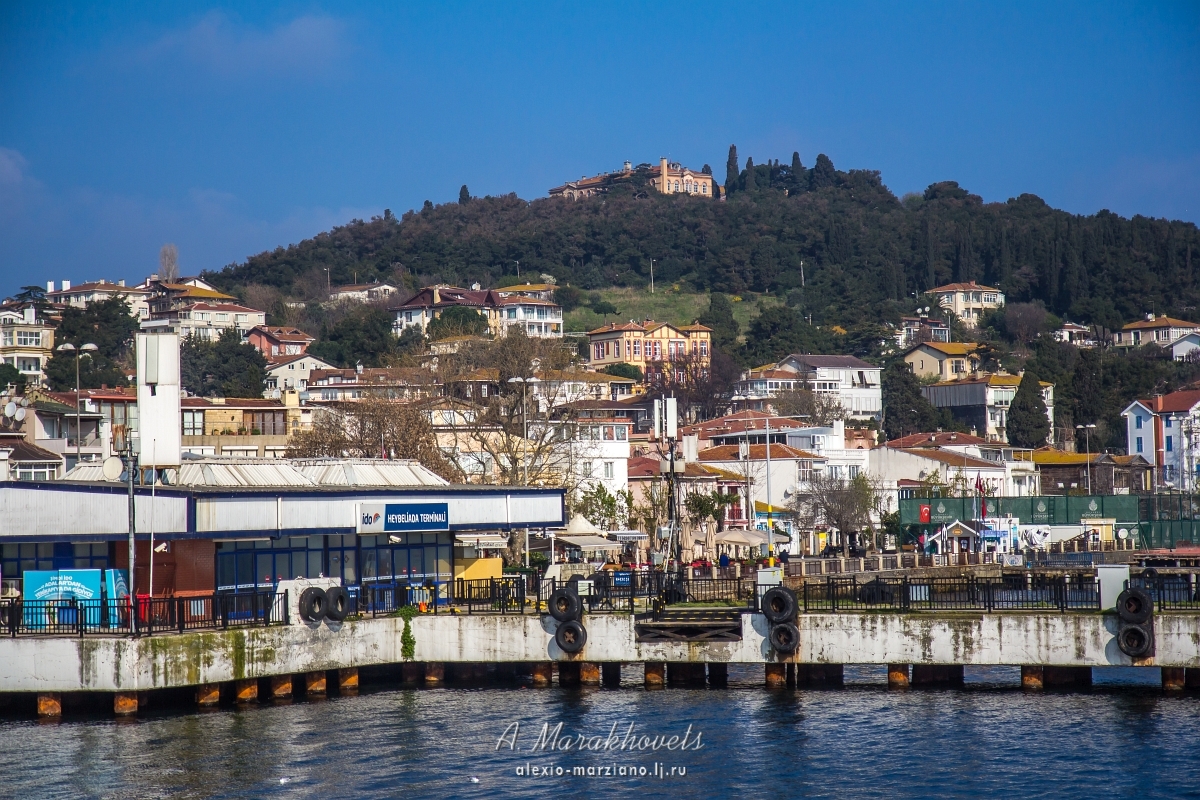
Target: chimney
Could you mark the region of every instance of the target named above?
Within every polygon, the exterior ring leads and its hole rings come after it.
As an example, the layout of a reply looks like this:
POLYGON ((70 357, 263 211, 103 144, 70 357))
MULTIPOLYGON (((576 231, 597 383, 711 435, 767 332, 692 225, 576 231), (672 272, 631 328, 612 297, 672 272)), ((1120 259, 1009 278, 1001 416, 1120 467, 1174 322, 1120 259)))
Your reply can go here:
POLYGON ((23 322, 26 324, 31 324, 35 322, 35 307, 30 306, 23 309, 23 322))
POLYGON ((125 279, 119 279, 117 283, 118 286, 125 287, 126 283, 125 284, 125 279))
POLYGON ((51 293, 55 292, 55 281, 48 281, 46 285, 47 287, 47 293, 51 293))
POLYGON ((64 280, 60 283, 62 283, 62 291, 65 292, 69 291, 71 287, 71 282, 68 280, 64 280))
POLYGON ((435 286, 433 289, 433 302, 435 306, 440 302, 440 293, 439 288, 435 286))
POLYGON ((660 157, 660 164, 661 174, 660 181, 660 189, 662 193, 667 193, 669 188, 668 183, 668 163, 666 157, 660 157))

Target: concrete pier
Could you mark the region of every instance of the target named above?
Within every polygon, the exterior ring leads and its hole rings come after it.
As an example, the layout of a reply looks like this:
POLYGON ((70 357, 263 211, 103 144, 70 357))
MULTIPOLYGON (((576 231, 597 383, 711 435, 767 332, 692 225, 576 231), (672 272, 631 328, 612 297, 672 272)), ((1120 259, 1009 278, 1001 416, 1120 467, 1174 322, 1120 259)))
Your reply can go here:
POLYGON ((304 677, 305 689, 306 696, 313 697, 322 697, 326 695, 327 687, 327 680, 325 671, 315 671, 306 673, 304 677))
POLYGON ((912 669, 911 686, 929 686, 962 687, 964 680, 963 665, 923 665, 913 664, 912 669))
POLYGON ((769 663, 765 665, 765 684, 768 689, 781 689, 786 687, 786 673, 785 664, 773 663, 769 663))
POLYGON ((1183 691, 1186 686, 1186 671, 1184 668, 1164 667, 1161 670, 1161 682, 1162 688, 1166 691, 1183 691))
POLYGON ((910 684, 910 666, 907 664, 887 664, 888 687, 897 689, 909 688, 910 684))
POLYGON ((645 662, 644 667, 644 684, 647 689, 657 689, 664 688, 666 681, 666 664, 661 662, 645 662))
POLYGON ((54 692, 40 693, 37 696, 37 713, 39 717, 46 718, 57 718, 62 716, 62 703, 60 693, 54 692))
POLYGON ((536 687, 547 687, 551 685, 553 676, 553 662, 545 661, 547 662, 534 662, 531 666, 531 673, 532 685, 536 687))
POLYGON ((113 707, 114 714, 119 717, 133 716, 137 714, 139 705, 137 692, 119 692, 114 694, 113 707))
POLYGON ((1090 667, 1078 667, 1044 666, 1043 671, 1043 684, 1045 688, 1060 687, 1070 687, 1075 688, 1092 686, 1092 672, 1090 667))
POLYGON ((615 688, 620 686, 621 678, 621 665, 618 661, 617 663, 604 663, 601 668, 602 672, 602 682, 604 686, 615 688))
POLYGON ((220 685, 215 683, 201 684, 196 687, 195 694, 195 701, 198 707, 202 708, 213 708, 218 706, 220 702, 220 685))
POLYGON ((247 679, 234 682, 234 699, 237 704, 242 705, 257 702, 258 696, 258 682, 254 679, 247 679))
POLYGON ((338 670, 338 691, 340 695, 347 696, 357 694, 359 689, 359 673, 357 668, 344 668, 338 670))
POLYGON ((282 701, 291 700, 293 696, 293 680, 292 675, 271 676, 269 679, 269 698, 273 701, 282 701))

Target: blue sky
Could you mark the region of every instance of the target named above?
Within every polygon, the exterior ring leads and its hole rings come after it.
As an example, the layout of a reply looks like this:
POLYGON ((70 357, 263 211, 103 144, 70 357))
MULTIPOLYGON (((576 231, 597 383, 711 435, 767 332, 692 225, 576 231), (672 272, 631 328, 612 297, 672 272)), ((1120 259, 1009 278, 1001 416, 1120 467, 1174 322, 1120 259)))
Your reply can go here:
POLYGON ((951 178, 991 202, 1032 191, 1059 208, 1200 220, 1200 4, 856 4, 643 3, 511 5, 477 3, 224 5, 177 3, 89 7, 7 3, 0 7, 0 296, 45 280, 138 279, 155 269, 160 245, 176 242, 185 274, 215 268, 278 245, 288 245, 349 219, 453 200, 463 182, 477 195, 511 192, 533 199, 564 180, 666 155, 695 167, 710 163, 721 178, 730 142, 746 157, 787 159, 797 149, 807 166, 823 151, 841 168, 876 168, 897 195, 951 178))

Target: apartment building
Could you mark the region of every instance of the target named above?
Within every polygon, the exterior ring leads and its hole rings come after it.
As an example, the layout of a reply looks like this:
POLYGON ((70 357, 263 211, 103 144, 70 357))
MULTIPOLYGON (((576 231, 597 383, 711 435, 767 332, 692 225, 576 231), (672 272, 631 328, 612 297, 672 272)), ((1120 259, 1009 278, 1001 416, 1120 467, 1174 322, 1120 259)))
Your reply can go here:
POLYGON ((149 316, 141 322, 141 330, 178 333, 182 337, 194 336, 204 340, 216 340, 225 330, 236 330, 243 340, 247 340, 252 329, 265 325, 265 312, 237 304, 235 298, 203 285, 195 285, 188 283, 166 283, 152 281, 148 284, 154 293, 149 301, 149 316))
POLYGON ((904 356, 904 360, 918 377, 934 377, 944 380, 956 379, 973 375, 978 371, 980 360, 977 351, 980 345, 970 342, 957 343, 928 341, 914 345, 904 356))
POLYGON ((1187 492, 1200 492, 1200 390, 1185 390, 1133 401, 1122 413, 1126 426, 1128 455, 1140 455, 1149 462, 1154 472, 1154 487, 1169 488, 1187 492))
POLYGON ((988 311, 999 307, 1005 304, 1005 294, 998 288, 981 285, 972 281, 965 283, 952 283, 929 290, 929 294, 937 296, 940 307, 952 313, 968 327, 976 327, 981 316, 988 311))
MULTIPOLYGON (((974 377, 939 382, 922 388, 922 394, 936 408, 948 408, 955 419, 969 426, 975 434, 994 442, 1006 442, 1007 414, 1021 380, 1020 375, 982 373, 974 377)), ((1051 431, 1054 425, 1054 385, 1044 381, 1040 383, 1051 431)))
POLYGON ((517 287, 507 287, 502 290, 465 289, 448 286, 425 287, 407 300, 389 305, 389 310, 394 314, 393 333, 399 337, 409 327, 418 327, 423 334, 427 332, 428 325, 448 308, 459 306, 472 309, 486 318, 490 335, 502 337, 515 327, 520 327, 529 336, 544 338, 561 338, 563 334, 562 307, 550 300, 522 294, 517 287))
POLYGON ((253 327, 247 334, 247 341, 262 353, 268 360, 305 354, 315 338, 294 327, 261 325, 253 327))
POLYGON ((149 298, 153 295, 150 290, 139 287, 127 287, 124 280, 114 282, 103 280, 88 282, 73 286, 70 280, 62 280, 59 289, 54 281, 47 282, 46 299, 53 303, 84 309, 88 304, 118 297, 125 299, 130 305, 131 315, 140 320, 149 318, 149 298))
POLYGON ((590 359, 588 364, 597 369, 620 363, 627 363, 641 368, 646 375, 668 369, 670 365, 685 361, 697 363, 702 369, 707 368, 711 358, 711 329, 697 323, 691 325, 679 326, 647 319, 641 322, 609 323, 588 333, 590 359))
POLYGON ((792 354, 774 365, 770 365, 746 372, 736 386, 737 400, 745 406, 762 405, 782 391, 806 389, 837 402, 845 411, 849 418, 865 420, 880 417, 882 411, 881 368, 852 356, 792 354))
POLYGON ((38 307, 31 303, 6 302, 0 305, 0 362, 14 367, 24 375, 28 385, 39 386, 45 383, 45 365, 53 355, 55 343, 55 329, 51 321, 46 318, 38 307))

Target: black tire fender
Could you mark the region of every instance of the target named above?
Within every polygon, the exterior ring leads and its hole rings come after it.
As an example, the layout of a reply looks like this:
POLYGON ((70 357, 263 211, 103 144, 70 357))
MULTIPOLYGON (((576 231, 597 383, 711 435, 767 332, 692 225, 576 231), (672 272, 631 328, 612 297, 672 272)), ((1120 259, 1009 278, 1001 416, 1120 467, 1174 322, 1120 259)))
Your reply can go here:
POLYGON ((1119 595, 1116 604, 1116 611, 1121 621, 1134 625, 1140 625, 1148 621, 1153 616, 1153 599, 1147 592, 1139 588, 1127 588, 1119 595))
POLYGON ((1118 648, 1125 654, 1132 658, 1138 658, 1148 655, 1153 648, 1154 641, 1152 628, 1147 625, 1123 625, 1118 629, 1117 640, 1118 648))
POLYGON ((571 587, 559 587, 552 592, 548 601, 549 614, 560 623, 579 619, 582 608, 582 602, 577 592, 571 587))
POLYGON ((571 654, 579 653, 585 646, 587 638, 586 629, 579 621, 572 619, 561 623, 555 633, 555 643, 564 653, 571 654))
POLYGON ((773 649, 779 653, 790 654, 796 651, 800 643, 800 632, 794 623, 789 621, 771 626, 769 637, 769 641, 773 649))
POLYGON ((302 619, 311 622, 319 622, 324 616, 328 606, 325 590, 318 587, 308 587, 301 593, 298 603, 298 610, 302 619))
POLYGON ((344 620, 350 611, 350 596, 344 587, 334 586, 325 590, 326 605, 325 616, 332 621, 339 622, 344 620))
POLYGON ((761 602, 761 610, 767 621, 773 624, 778 624, 792 621, 796 618, 798 610, 798 603, 795 593, 783 586, 775 586, 765 592, 761 602))

